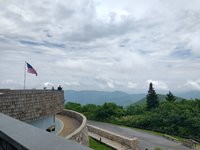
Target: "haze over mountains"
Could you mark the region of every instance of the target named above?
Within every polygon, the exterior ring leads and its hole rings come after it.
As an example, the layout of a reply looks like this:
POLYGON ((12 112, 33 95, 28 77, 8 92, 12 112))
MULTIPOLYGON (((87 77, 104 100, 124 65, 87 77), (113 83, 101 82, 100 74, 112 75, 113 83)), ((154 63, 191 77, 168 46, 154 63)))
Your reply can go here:
MULTIPOLYGON (((146 100, 145 99, 146 93, 132 94, 120 91, 112 91, 114 92, 103 91, 85 90, 80 91, 70 90, 65 90, 64 97, 65 95, 65 102, 71 101, 72 102, 76 102, 82 104, 95 104, 100 105, 106 102, 113 102, 119 105, 123 106, 127 106, 134 103, 140 104, 141 103, 146 100)), ((183 93, 175 94, 173 95, 178 96, 177 99, 177 100, 186 99, 191 99, 200 98, 200 91, 192 91, 183 93)), ((161 101, 164 100, 164 99, 166 95, 158 94, 159 98, 161 101)))

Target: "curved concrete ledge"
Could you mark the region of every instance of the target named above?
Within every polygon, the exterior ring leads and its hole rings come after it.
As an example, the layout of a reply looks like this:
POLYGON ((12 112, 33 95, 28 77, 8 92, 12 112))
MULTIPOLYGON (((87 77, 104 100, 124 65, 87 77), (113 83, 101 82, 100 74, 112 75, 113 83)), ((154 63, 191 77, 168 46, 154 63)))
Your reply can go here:
POLYGON ((64 125, 62 121, 60 119, 56 118, 57 119, 61 122, 61 126, 60 130, 55 134, 58 135, 59 135, 63 129, 64 125))
POLYGON ((65 138, 67 139, 74 140, 83 145, 89 146, 88 145, 89 140, 88 137, 87 122, 87 120, 85 116, 77 112, 71 110, 67 110, 65 109, 60 113, 58 114, 63 115, 65 115, 69 117, 73 118, 79 121, 80 122, 80 126, 72 133, 66 137, 65 138))

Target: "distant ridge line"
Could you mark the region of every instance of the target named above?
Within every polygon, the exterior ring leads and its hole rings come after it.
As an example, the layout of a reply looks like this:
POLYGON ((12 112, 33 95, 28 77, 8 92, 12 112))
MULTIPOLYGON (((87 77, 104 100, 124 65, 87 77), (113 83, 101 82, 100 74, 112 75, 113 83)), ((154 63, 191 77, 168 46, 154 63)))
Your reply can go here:
MULTIPOLYGON (((71 101, 72 102, 76 102, 84 105, 87 104, 92 104, 101 105, 106 102, 113 102, 117 104, 118 105, 125 106, 125 107, 131 104, 139 104, 144 103, 140 101, 145 101, 146 93, 131 94, 121 91, 106 91, 88 90, 65 90, 64 97, 65 95, 65 102, 71 101)), ((177 99, 179 101, 182 99, 191 99, 186 97, 196 98, 200 98, 200 91, 189 91, 191 92, 187 92, 176 94, 172 93, 176 96, 178 96, 177 99)), ((159 94, 158 94, 161 101, 165 100, 165 96, 167 95, 159 94)))

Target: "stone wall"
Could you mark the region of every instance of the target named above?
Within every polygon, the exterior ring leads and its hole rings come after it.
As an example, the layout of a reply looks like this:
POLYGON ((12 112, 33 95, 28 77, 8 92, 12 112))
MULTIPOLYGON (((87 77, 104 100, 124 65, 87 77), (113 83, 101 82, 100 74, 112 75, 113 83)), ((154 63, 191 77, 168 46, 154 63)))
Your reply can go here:
POLYGON ((48 90, 10 90, 6 89, 6 90, 1 89, 0 92, 0 112, 12 117, 18 119, 22 121, 29 122, 42 118, 48 115, 55 114, 60 112, 63 111, 64 105, 64 91, 60 91, 54 90, 56 91, 48 90))
POLYGON ((85 116, 77 112, 70 110, 65 110, 60 113, 59 114, 68 116, 75 119, 79 121, 81 125, 80 125, 78 129, 77 129, 72 133, 66 137, 65 138, 67 139, 74 140, 79 143, 83 145, 88 146, 89 144, 88 134, 87 125, 87 120, 85 116))
POLYGON ((87 125, 88 129, 88 131, 98 135, 101 137, 103 137, 116 142, 126 146, 130 148, 128 149, 135 150, 139 150, 139 142, 137 138, 129 138, 119 135, 116 134, 100 128, 92 126, 93 125, 87 125))

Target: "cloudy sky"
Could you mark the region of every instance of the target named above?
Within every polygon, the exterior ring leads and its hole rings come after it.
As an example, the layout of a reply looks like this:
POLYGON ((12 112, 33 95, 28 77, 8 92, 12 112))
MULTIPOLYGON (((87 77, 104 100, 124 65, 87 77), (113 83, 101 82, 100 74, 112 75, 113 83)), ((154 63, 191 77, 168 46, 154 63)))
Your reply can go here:
POLYGON ((39 88, 55 86, 61 84, 65 89, 86 90, 104 90, 111 91, 120 90, 133 93, 143 92, 147 92, 149 82, 153 82, 154 86, 157 91, 170 91, 200 90, 200 0, 86 0, 0 0, 0 88, 23 88, 24 72, 24 64, 25 60, 31 64, 38 72, 38 76, 31 74, 27 74, 27 88, 39 88))

